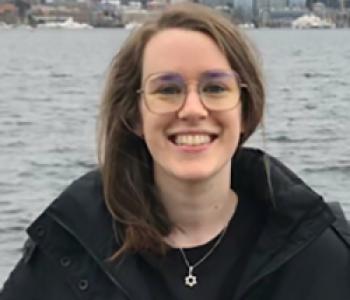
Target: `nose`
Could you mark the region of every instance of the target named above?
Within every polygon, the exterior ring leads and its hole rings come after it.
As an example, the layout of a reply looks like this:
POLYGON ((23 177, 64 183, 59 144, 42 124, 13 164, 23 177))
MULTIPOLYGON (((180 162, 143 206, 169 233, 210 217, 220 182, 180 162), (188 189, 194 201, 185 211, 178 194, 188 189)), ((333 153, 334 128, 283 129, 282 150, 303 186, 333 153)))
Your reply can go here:
POLYGON ((196 89, 192 89, 188 91, 185 99, 183 105, 178 112, 178 117, 181 119, 193 119, 191 120, 199 119, 203 119, 207 117, 208 115, 208 111, 201 101, 200 96, 197 90, 196 89))

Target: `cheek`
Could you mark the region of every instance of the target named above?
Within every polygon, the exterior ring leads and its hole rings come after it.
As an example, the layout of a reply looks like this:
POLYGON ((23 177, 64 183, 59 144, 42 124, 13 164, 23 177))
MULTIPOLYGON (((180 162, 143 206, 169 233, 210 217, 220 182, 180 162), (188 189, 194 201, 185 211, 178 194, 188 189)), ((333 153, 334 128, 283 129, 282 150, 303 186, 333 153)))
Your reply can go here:
POLYGON ((239 112, 240 128, 240 133, 243 134, 246 130, 246 121, 243 115, 242 103, 241 105, 240 103, 239 112))
POLYGON ((165 131, 168 118, 157 115, 149 112, 143 103, 140 108, 140 123, 139 130, 148 147, 151 152, 155 147, 159 147, 162 143, 165 136, 165 131))
POLYGON ((141 101, 140 108, 140 130, 145 138, 147 138, 149 134, 148 133, 152 130, 149 128, 152 128, 152 116, 148 115, 150 114, 147 110, 143 102, 144 101, 141 101))
POLYGON ((137 130, 138 134, 140 137, 144 137, 146 135, 145 132, 148 129, 144 126, 147 125, 147 111, 143 101, 141 100, 143 99, 139 99, 139 103, 138 107, 139 111, 139 118, 137 126, 137 130))
POLYGON ((231 132, 235 134, 241 134, 243 131, 243 121, 242 117, 241 106, 240 106, 236 109, 230 112, 229 113, 226 117, 225 120, 225 122, 230 129, 231 132))
POLYGON ((236 121, 237 119, 236 126, 237 127, 240 134, 244 132, 244 128, 242 112, 242 105, 240 104, 237 111, 236 116, 236 121))

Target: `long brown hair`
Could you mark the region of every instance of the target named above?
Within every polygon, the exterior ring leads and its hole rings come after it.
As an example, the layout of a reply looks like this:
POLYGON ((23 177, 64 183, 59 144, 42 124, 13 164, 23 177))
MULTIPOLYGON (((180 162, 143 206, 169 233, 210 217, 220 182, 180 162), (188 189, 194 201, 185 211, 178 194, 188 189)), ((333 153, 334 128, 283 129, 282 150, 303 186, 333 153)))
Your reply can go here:
POLYGON ((167 247, 162 238, 171 232, 172 224, 159 198, 153 180, 153 162, 144 141, 135 134, 134 130, 140 120, 138 107, 139 96, 136 91, 141 87, 143 53, 145 46, 154 35, 163 30, 171 28, 179 28, 201 32, 211 37, 227 58, 233 70, 237 72, 242 80, 248 87, 242 90, 242 119, 244 126, 244 132, 241 137, 240 144, 244 143, 255 130, 262 120, 265 98, 264 87, 262 82, 259 63, 250 43, 241 31, 228 20, 213 10, 198 4, 188 3, 170 6, 157 17, 146 23, 130 35, 112 61, 102 101, 100 117, 99 116, 98 154, 103 183, 104 195, 107 206, 114 219, 118 224, 119 233, 122 241, 120 249, 115 253, 114 258, 127 251, 139 251, 146 250, 155 253, 165 253, 167 247))

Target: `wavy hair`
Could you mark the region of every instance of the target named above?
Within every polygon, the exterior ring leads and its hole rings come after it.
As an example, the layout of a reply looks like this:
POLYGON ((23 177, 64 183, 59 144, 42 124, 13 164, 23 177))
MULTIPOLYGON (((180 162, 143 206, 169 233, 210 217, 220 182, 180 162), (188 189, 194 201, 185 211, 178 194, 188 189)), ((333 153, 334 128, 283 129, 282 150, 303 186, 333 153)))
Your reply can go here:
POLYGON ((248 87, 243 89, 241 97, 242 107, 242 121, 244 125, 244 131, 240 140, 241 146, 255 130, 262 120, 265 100, 265 93, 258 59, 255 51, 250 42, 240 29, 217 12, 209 8, 198 4, 187 3, 170 6, 153 19, 147 22, 130 34, 112 61, 103 95, 99 120, 98 147, 98 154, 99 164, 102 176, 104 197, 108 208, 114 219, 118 224, 118 234, 121 239, 121 246, 111 258, 115 258, 128 251, 134 252, 147 251, 160 254, 166 252, 167 246, 162 238, 171 232, 172 224, 159 198, 153 179, 153 161, 144 141, 135 134, 134 130, 140 121, 139 102, 139 96, 136 91, 140 88, 142 75, 143 53, 146 45, 151 38, 159 32, 171 28, 176 28, 196 31, 209 35, 229 61, 231 68, 237 72, 242 80, 248 87))

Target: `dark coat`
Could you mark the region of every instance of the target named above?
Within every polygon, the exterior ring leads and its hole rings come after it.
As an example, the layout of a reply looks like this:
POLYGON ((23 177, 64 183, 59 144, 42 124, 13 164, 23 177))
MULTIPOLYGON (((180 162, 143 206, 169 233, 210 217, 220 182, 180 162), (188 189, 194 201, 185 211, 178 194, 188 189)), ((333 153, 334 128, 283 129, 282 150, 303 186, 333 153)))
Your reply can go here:
MULTIPOLYGON (((267 203, 267 222, 257 242, 239 286, 235 300, 350 300, 350 227, 340 213, 337 217, 327 204, 298 178, 278 161, 257 150, 246 149, 240 151, 233 160, 232 186, 235 190, 248 191, 253 198, 267 203)), ((102 195, 102 186, 99 172, 94 170, 76 181, 62 193, 28 229, 29 238, 26 244, 23 257, 13 271, 0 294, 0 300, 68 300, 79 299, 90 300, 105 299, 122 300, 153 300, 150 291, 139 269, 138 261, 135 255, 127 255, 117 263, 111 263, 106 259, 119 247, 119 241, 115 238, 113 221, 105 206, 102 195)))

